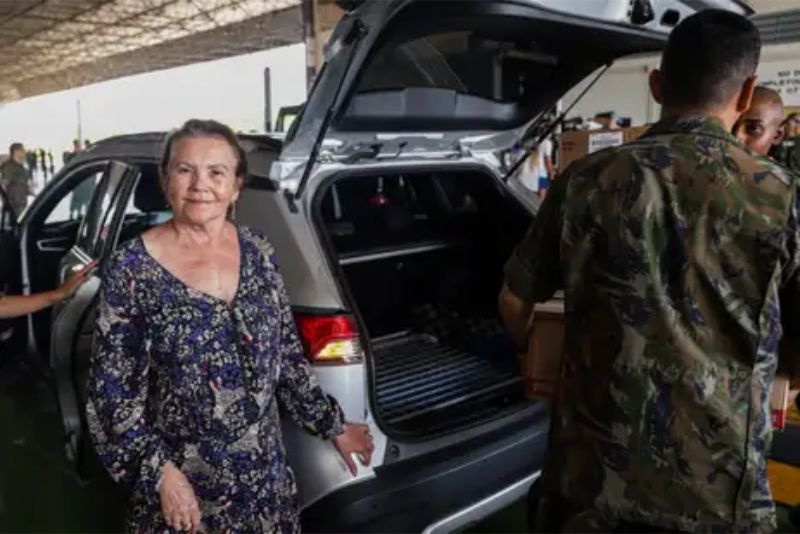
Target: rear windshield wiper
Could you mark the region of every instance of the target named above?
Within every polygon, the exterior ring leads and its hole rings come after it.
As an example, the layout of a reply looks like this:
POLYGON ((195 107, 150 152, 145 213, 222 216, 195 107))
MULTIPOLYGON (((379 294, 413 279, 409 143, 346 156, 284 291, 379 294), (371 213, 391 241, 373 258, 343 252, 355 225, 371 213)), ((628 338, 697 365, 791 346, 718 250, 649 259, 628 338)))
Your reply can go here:
MULTIPOLYGON (((517 169, 525 162, 544 140, 554 131, 558 124, 562 123, 575 106, 597 82, 602 76, 611 66, 613 62, 608 62, 602 69, 568 107, 557 117, 548 124, 539 134, 535 141, 511 167, 503 177, 503 182, 507 182, 517 169)), ((530 134, 538 129, 541 122, 537 120, 525 131, 521 138, 523 142, 530 134)))
POLYGON ((327 111, 322 122, 305 167, 294 196, 295 200, 300 198, 306 186, 315 163, 328 128, 333 117, 338 111, 340 94, 361 40, 367 34, 367 28, 359 18, 356 18, 348 33, 344 38, 344 42, 348 44, 353 43, 350 55, 348 59, 341 78, 338 84, 333 98, 331 107, 327 111))

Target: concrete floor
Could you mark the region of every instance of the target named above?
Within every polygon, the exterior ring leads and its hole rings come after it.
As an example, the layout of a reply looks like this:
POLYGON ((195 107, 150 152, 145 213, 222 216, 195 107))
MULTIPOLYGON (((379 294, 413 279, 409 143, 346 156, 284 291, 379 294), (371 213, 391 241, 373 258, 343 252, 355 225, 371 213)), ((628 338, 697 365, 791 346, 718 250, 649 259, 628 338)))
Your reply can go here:
MULTIPOLYGON (((125 509, 125 494, 94 464, 89 466, 90 482, 81 482, 65 459, 61 446, 61 432, 57 409, 52 392, 29 371, 14 364, 3 365, 0 361, 0 505, 0 532, 122 532, 125 509)), ((517 533, 526 531, 526 504, 521 501, 470 529, 471 533, 517 533)), ((781 512, 781 532, 800 532, 789 524, 784 508, 781 512)), ((793 448, 790 454, 795 454, 798 448, 793 448)))

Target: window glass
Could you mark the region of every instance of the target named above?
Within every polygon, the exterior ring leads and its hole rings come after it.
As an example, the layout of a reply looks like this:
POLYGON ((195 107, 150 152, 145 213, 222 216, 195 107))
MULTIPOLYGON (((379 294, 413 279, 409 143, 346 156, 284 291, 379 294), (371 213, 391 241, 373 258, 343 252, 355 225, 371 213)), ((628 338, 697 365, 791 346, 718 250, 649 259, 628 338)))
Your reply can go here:
POLYGON ((86 214, 95 188, 99 182, 102 174, 102 169, 93 169, 88 172, 58 203, 45 220, 45 225, 80 220, 86 214))
POLYGON ((94 254, 98 241, 103 241, 105 236, 101 235, 104 229, 110 221, 105 220, 111 204, 115 199, 123 182, 128 167, 123 164, 112 162, 103 173, 90 201, 84 220, 79 230, 76 244, 90 254, 94 254))
POLYGON ((357 92, 366 92, 396 89, 408 87, 449 89, 498 101, 518 101, 536 93, 539 86, 548 83, 557 63, 556 58, 542 53, 534 43, 528 43, 524 46, 511 42, 506 42, 483 36, 471 31, 456 31, 430 35, 401 43, 391 43, 379 50, 358 87, 357 92))

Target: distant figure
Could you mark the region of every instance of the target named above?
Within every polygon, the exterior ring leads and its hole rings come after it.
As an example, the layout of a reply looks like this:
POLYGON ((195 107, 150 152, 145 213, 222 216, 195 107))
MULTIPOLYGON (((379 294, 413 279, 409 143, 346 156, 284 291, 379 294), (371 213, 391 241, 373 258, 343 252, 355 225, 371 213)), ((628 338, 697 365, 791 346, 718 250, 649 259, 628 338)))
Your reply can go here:
POLYGON ((91 148, 92 144, 90 140, 89 139, 85 139, 84 142, 84 150, 88 150, 91 148))
POLYGON ((55 172, 54 159, 53 155, 52 150, 48 149, 46 153, 48 166, 48 169, 50 176, 53 176, 55 172))
POLYGON ((36 150, 32 149, 31 151, 26 151, 25 162, 31 176, 36 172, 37 168, 37 157, 36 150))
POLYGON ((778 146, 773 149, 770 153, 771 157, 796 174, 800 174, 800 113, 792 113, 786 119, 783 126, 785 134, 784 141, 778 146))
POLYGON ((783 111, 783 102, 778 92, 763 86, 759 86, 755 88, 752 101, 747 111, 742 115, 734 126, 733 133, 741 143, 761 156, 765 156, 775 147, 782 143, 784 136, 783 111))
POLYGON ((74 139, 73 142, 72 151, 64 151, 62 158, 65 165, 76 155, 82 151, 80 139, 74 139))
POLYGON ((553 143, 549 139, 545 139, 539 145, 531 154, 520 170, 519 177, 520 182, 531 192, 537 193, 540 198, 544 198, 551 179, 553 178, 554 170, 552 159, 553 143))
POLYGON ((10 157, 0 167, 0 184, 8 197, 8 201, 13 209, 15 218, 18 218, 27 205, 27 198, 30 191, 30 174, 24 165, 26 158, 26 153, 23 143, 16 142, 11 144, 9 151, 10 157))
POLYGON ((48 170, 49 170, 47 162, 47 155, 45 150, 40 147, 37 151, 38 160, 39 162, 39 166, 42 172, 42 178, 43 178, 42 182, 46 181, 48 174, 48 170))

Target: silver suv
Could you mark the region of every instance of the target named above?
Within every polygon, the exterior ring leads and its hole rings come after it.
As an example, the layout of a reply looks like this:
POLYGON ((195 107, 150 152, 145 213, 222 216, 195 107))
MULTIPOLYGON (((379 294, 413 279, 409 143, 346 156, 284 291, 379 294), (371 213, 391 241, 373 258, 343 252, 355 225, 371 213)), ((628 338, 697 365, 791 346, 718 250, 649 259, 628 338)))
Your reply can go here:
MULTIPOLYGON (((264 229, 277 249, 302 340, 322 386, 339 400, 349 420, 368 422, 377 443, 373 464, 352 477, 332 446, 287 424, 283 436, 300 491, 303 527, 309 531, 457 531, 524 496, 541 469, 548 427, 547 405, 526 398, 515 354, 500 327, 495 307, 504 262, 534 216, 537 204, 507 180, 521 143, 546 133, 545 115, 570 88, 620 56, 661 48, 667 31, 658 22, 671 10, 669 24, 704 2, 660 1, 642 18, 640 1, 629 2, 631 10, 613 11, 631 17, 636 3, 641 26, 565 13, 562 8, 615 3, 543 0, 448 1, 390 0, 369 2, 348 13, 336 28, 327 49, 327 61, 283 145, 267 137, 242 136, 252 173, 235 211, 239 223, 264 229)), ((51 288, 71 271, 94 260, 104 261, 115 245, 170 217, 158 187, 157 160, 163 133, 112 137, 71 160, 18 221, 0 213, 0 281, 7 291, 33 292, 51 288)), ((94 279, 57 309, 0 325, 0 342, 25 350, 55 383, 65 430, 65 451, 79 466, 85 452, 82 404, 98 281, 94 279)), ((735 0, 708 0, 712 5, 744 10, 735 0)))

